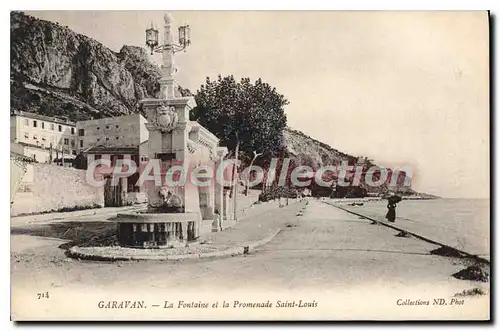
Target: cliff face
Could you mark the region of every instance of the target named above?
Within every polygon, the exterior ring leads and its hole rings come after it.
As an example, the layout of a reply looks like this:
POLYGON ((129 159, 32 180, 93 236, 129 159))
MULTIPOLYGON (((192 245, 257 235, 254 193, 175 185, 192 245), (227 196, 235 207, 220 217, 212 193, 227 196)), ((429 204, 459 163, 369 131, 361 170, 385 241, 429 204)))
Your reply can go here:
POLYGON ((285 145, 290 155, 298 160, 302 164, 307 164, 315 168, 319 166, 339 164, 343 160, 348 160, 350 164, 354 164, 358 158, 356 157, 339 151, 326 144, 312 138, 299 131, 287 127, 284 131, 283 136, 284 134, 285 145))
MULTIPOLYGON (((290 157, 295 160, 296 164, 308 165, 315 169, 327 165, 340 165, 342 161, 348 161, 349 165, 356 165, 358 161, 358 157, 341 152, 324 143, 314 139, 299 131, 287 127, 284 131, 285 146, 290 157)), ((392 169, 387 169, 388 173, 388 178, 385 184, 378 186, 365 185, 363 179, 360 186, 369 193, 386 194, 391 191, 396 192, 402 195, 410 195, 419 198, 431 198, 432 196, 416 192, 410 187, 404 185, 405 174, 399 176, 396 186, 389 186, 392 177, 392 169)), ((367 171, 371 166, 377 166, 370 160, 365 160, 364 169, 363 171, 367 171)), ((380 174, 374 173, 374 179, 378 180, 380 174)))
POLYGON ((146 52, 142 47, 124 46, 117 54, 95 40, 52 22, 37 19, 18 12, 11 12, 11 87, 12 101, 11 108, 67 117, 73 119, 129 114, 136 111, 138 100, 147 97, 153 97, 159 92, 158 78, 161 74, 159 68, 148 61, 146 52))

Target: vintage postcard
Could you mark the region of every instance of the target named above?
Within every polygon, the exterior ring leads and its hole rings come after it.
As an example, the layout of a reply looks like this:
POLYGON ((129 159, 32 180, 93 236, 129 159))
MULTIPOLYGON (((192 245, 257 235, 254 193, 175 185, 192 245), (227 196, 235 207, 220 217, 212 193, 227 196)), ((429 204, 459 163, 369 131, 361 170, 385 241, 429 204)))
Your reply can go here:
POLYGON ((490 155, 489 12, 480 11, 165 11, 11 11, 10 16, 10 108, 11 316, 14 321, 89 320, 210 321, 311 320, 351 321, 490 320, 490 155))

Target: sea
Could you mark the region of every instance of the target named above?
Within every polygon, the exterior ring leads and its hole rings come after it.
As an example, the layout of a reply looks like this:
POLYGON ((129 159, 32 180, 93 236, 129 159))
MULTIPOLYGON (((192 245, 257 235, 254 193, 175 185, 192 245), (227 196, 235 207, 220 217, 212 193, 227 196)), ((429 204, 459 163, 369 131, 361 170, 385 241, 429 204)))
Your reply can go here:
MULTIPOLYGON (((490 199, 434 199, 432 200, 404 200, 397 204, 395 225, 438 242, 474 255, 480 256, 489 260, 490 256, 490 199)), ((344 206, 355 212, 380 220, 384 220, 387 209, 387 201, 365 201, 362 206, 351 206, 344 200, 344 206)))

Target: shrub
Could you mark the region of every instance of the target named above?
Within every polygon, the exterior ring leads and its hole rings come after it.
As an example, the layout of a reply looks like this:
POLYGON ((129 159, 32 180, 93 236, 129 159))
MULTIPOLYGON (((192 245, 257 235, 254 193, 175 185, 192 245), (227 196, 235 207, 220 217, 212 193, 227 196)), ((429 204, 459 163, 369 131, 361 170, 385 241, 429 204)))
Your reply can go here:
POLYGON ((259 195, 259 201, 264 202, 270 201, 271 200, 278 199, 282 197, 287 198, 297 198, 298 194, 297 190, 294 188, 274 186, 273 186, 268 188, 267 188, 260 194, 259 195))

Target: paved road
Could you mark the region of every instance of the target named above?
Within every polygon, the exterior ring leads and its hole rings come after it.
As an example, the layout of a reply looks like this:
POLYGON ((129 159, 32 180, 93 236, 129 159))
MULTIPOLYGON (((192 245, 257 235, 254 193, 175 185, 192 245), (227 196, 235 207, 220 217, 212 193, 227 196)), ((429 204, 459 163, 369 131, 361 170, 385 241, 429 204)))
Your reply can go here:
MULTIPOLYGON (((325 204, 313 201, 309 204, 302 217, 294 217, 274 240, 246 256, 191 262, 148 262, 112 263, 80 262, 65 258, 62 250, 57 247, 62 241, 44 238, 24 236, 12 236, 12 240, 31 240, 36 242, 23 252, 18 252, 17 259, 12 262, 12 282, 14 294, 18 293, 18 298, 30 296, 35 291, 51 291, 59 294, 52 302, 68 300, 68 296, 84 298, 79 304, 89 303, 77 309, 82 315, 85 310, 96 316, 103 312, 95 309, 98 298, 122 298, 137 293, 144 295, 162 295, 171 299, 203 295, 213 298, 225 293, 237 293, 241 300, 260 295, 260 299, 272 297, 286 299, 302 298, 314 295, 315 300, 323 300, 323 307, 330 305, 329 301, 339 297, 337 311, 342 311, 341 317, 356 318, 381 318, 394 315, 392 310, 368 309, 387 296, 399 295, 419 289, 414 299, 435 295, 440 291, 450 296, 472 286, 486 286, 457 280, 449 276, 465 267, 455 261, 441 257, 428 255, 434 246, 416 239, 395 237, 396 231, 377 225, 370 225, 368 221, 325 204), (353 310, 353 306, 366 308, 353 310)), ((77 312, 68 313, 64 310, 53 310, 44 305, 45 313, 49 311, 56 315, 78 316, 77 312)), ((389 307, 395 308, 394 302, 390 300, 389 307)), ((318 314, 325 314, 324 310, 316 310, 318 314)), ((286 315, 284 310, 283 318, 296 316, 286 315)), ((421 316, 434 316, 428 312, 421 316)), ((37 306, 30 307, 32 313, 37 306)), ((235 313, 229 316, 241 316, 235 313)))

